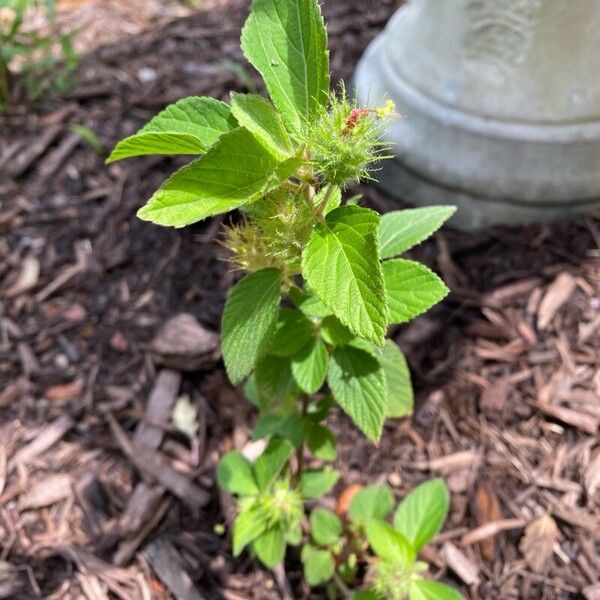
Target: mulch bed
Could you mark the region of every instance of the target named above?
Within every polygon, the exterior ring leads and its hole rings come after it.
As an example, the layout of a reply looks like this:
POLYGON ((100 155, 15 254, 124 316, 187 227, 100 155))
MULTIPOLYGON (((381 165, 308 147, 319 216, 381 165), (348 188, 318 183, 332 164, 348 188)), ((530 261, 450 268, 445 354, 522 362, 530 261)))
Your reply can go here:
MULTIPOLYGON (((140 159, 105 167, 100 156, 69 128, 78 123, 98 133, 105 151, 167 103, 194 93, 226 98, 229 89, 243 91, 256 82, 237 46, 248 3, 214 1, 193 16, 92 53, 83 62, 75 90, 35 107, 17 107, 0 121, 0 598, 177 599, 321 598, 324 594, 303 588, 297 557, 289 556, 286 575, 264 571, 248 555, 232 559, 228 537, 215 534, 214 525, 228 521, 231 506, 214 485, 213 469, 223 451, 246 444, 254 416, 241 392, 228 386, 218 355, 216 334, 224 298, 235 276, 221 258, 218 218, 183 230, 159 228, 135 219, 135 210, 180 162, 161 158, 140 159), (184 395, 197 411, 198 430, 191 438, 177 430, 169 419, 174 401, 184 395)), ((446 229, 413 254, 437 270, 453 290, 443 305, 393 333, 411 363, 417 396, 414 418, 390 422, 378 448, 360 436, 341 413, 331 419, 340 441, 341 491, 347 484, 388 481, 399 498, 425 477, 444 475, 453 493, 448 526, 425 553, 435 575, 460 588, 469 598, 600 598, 600 216, 590 216, 567 223, 466 234, 446 229)), ((335 78, 347 77, 369 40, 380 31, 399 3, 391 1, 325 1, 335 78)), ((381 209, 395 206, 373 188, 362 188, 366 201, 381 209)))

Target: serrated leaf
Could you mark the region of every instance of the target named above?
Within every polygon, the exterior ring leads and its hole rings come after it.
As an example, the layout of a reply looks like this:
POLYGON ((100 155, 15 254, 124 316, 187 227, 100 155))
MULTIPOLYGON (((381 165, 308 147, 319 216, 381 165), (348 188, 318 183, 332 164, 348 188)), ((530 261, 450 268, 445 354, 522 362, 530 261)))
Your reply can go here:
POLYGON ((446 485, 442 479, 434 479, 425 482, 413 489, 400 503, 394 515, 393 522, 395 529, 402 533, 418 551, 434 537, 441 529, 446 519, 450 504, 450 497, 446 485))
POLYGON ((377 556, 385 561, 405 565, 411 564, 415 558, 415 551, 407 539, 390 525, 384 521, 379 519, 371 519, 365 523, 365 531, 367 539, 371 547, 377 556))
POLYGON ((301 390, 308 394, 316 393, 323 385, 326 377, 329 357, 326 347, 320 339, 314 338, 297 354, 292 357, 291 369, 294 379, 301 390))
POLYGON ((453 206, 433 206, 427 207, 388 212, 382 216, 379 235, 380 237, 381 255, 383 259, 399 255, 426 239, 442 226, 444 222, 452 216, 457 209, 453 206))
POLYGON ((387 340, 380 355, 380 363, 383 369, 386 381, 387 397, 388 402, 386 416, 392 418, 397 418, 412 414, 413 409, 414 397, 410 374, 406 359, 398 346, 391 340, 387 340))
POLYGON ((328 493, 338 481, 339 477, 339 473, 331 468, 327 467, 326 468, 317 470, 306 470, 302 473, 299 487, 302 494, 305 499, 315 499, 328 493))
POLYGON ((386 385, 384 373, 378 361, 374 356, 363 350, 352 346, 335 347, 330 359, 327 380, 335 400, 361 430, 371 439, 376 441, 380 438, 387 408, 386 385))
POLYGON ((317 586, 330 580, 334 573, 335 567, 333 558, 331 554, 328 550, 319 549, 307 543, 303 548, 301 554, 301 560, 303 564, 304 578, 309 586, 317 586))
POLYGON ((269 349, 269 353, 281 357, 288 357, 298 353, 305 346, 315 337, 315 325, 308 317, 298 310, 287 308, 281 308, 274 335, 269 349))
POLYGON ((259 394, 262 402, 261 408, 267 410, 281 404, 285 405, 290 396, 298 390, 291 369, 291 358, 277 357, 271 355, 267 355, 258 362, 254 376, 259 394))
POLYGON ((282 562, 285 555, 286 543, 284 538, 284 534, 281 527, 277 526, 269 529, 263 533, 253 541, 252 548, 256 555, 265 566, 271 568, 282 562))
POLYGON ((126 158, 145 155, 196 155, 205 153, 221 136, 237 127, 236 121, 231 114, 230 108, 223 102, 211 98, 201 97, 188 97, 169 106, 153 118, 135 134, 120 141, 112 152, 107 161, 109 163, 126 158))
POLYGON ((258 488, 253 469, 251 464, 244 455, 237 451, 232 451, 225 454, 221 459, 217 467, 217 481, 220 487, 229 493, 243 495, 251 495, 258 492, 258 488))
POLYGON ((254 368, 257 362, 266 350, 272 336, 278 316, 281 293, 282 273, 273 267, 245 275, 232 289, 226 302, 223 314, 221 330, 222 340, 222 351, 226 369, 231 382, 235 385, 241 382, 254 368))
POLYGON ((239 124, 250 131, 276 156, 282 160, 291 157, 293 150, 291 141, 279 114, 268 100, 255 94, 246 94, 232 93, 231 111, 239 124))
POLYGON ((245 56, 261 74, 274 104, 281 114, 284 122, 291 132, 297 134, 302 130, 304 124, 318 114, 319 108, 326 104, 329 91, 329 65, 327 47, 327 33, 317 0, 253 0, 250 14, 242 31, 241 44, 245 56))
POLYGON ((334 346, 345 345, 354 339, 355 336, 343 325, 340 322, 335 316, 329 315, 322 320, 320 328, 321 336, 326 343, 334 346))
POLYGON ((254 470, 256 482, 260 491, 264 491, 275 481, 282 471, 286 464, 293 450, 292 444, 288 440, 274 438, 269 443, 266 449, 256 461, 254 465, 254 470))
POLYGON ((438 276, 425 266, 419 263, 403 259, 394 259, 383 262, 383 272, 387 293, 388 315, 390 325, 404 323, 425 312, 440 301, 448 294, 449 290, 438 276))
POLYGON ((316 544, 323 546, 327 546, 336 542, 342 534, 342 523, 335 513, 329 510, 321 508, 316 508, 311 513, 309 518, 311 530, 311 535, 316 544))
POLYGON ((303 253, 302 272, 311 289, 317 296, 352 333, 381 345, 385 336, 387 324, 387 312, 382 272, 378 256, 378 245, 376 234, 380 216, 372 210, 353 206, 341 206, 327 215, 325 222, 316 226, 303 253))
POLYGON ((287 179, 300 164, 299 159, 292 158, 282 162, 275 157, 246 129, 238 128, 222 136, 215 145, 210 148, 206 155, 176 172, 163 184, 137 213, 139 218, 161 225, 181 227, 220 213, 227 212, 254 201, 287 179))
POLYGON ((337 457, 336 442, 336 438, 329 428, 321 425, 313 425, 308 430, 306 439, 307 445, 309 449, 317 459, 327 461, 333 461, 337 457))
POLYGON ((262 508, 256 505, 252 506, 242 511, 236 518, 234 522, 232 538, 233 552, 234 556, 238 556, 245 547, 267 530, 268 523, 267 516, 262 508))
POLYGON ((424 579, 416 579, 412 581, 409 593, 409 600, 464 600, 464 596, 451 587, 441 583, 424 579))
POLYGON ((386 518, 393 508, 394 498, 391 489, 385 484, 383 485, 370 485, 363 488, 356 493, 352 498, 348 511, 350 519, 356 524, 363 525, 368 521, 372 519, 378 519, 382 520, 386 518))

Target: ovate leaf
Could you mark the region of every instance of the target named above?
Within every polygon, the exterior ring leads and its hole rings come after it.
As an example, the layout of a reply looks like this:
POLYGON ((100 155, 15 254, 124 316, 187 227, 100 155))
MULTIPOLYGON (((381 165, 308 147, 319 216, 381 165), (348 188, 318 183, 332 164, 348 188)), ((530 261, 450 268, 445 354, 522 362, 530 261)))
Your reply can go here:
POLYGON ((325 380, 329 356, 326 348, 323 342, 319 338, 314 338, 298 353, 292 357, 291 367, 293 376, 300 389, 308 394, 316 393, 322 386, 325 380))
POLYGON ((342 524, 337 515, 329 510, 321 508, 316 508, 311 513, 310 518, 311 536, 316 543, 322 546, 326 546, 334 543, 338 540, 342 533, 342 524))
POLYGON ((316 586, 326 582, 333 576, 335 567, 333 558, 329 550, 319 549, 307 543, 303 548, 301 554, 301 560, 303 564, 304 572, 304 578, 310 586, 316 586))
POLYGON ((331 468, 327 467, 319 470, 305 470, 302 474, 300 481, 300 491, 305 499, 315 499, 329 492, 337 482, 339 478, 339 473, 331 468))
POLYGON ((251 11, 242 32, 241 45, 246 57, 261 74, 273 102, 281 114, 286 125, 291 132, 298 134, 306 122, 316 116, 320 108, 326 104, 329 91, 329 65, 327 47, 327 33, 317 0, 253 0, 251 11))
POLYGON ((221 331, 222 335, 222 352, 227 372, 233 384, 238 384, 253 370, 258 360, 266 350, 275 326, 278 316, 281 293, 282 273, 273 267, 248 274, 237 283, 230 293, 224 308, 221 331))
POLYGON ((384 214, 381 219, 380 232, 381 257, 385 259, 401 254, 427 238, 442 226, 444 222, 452 216, 457 209, 452 206, 433 206, 421 208, 395 211, 384 214))
POLYGON ((434 537, 441 529, 446 519, 450 504, 450 498, 448 490, 442 479, 433 479, 419 485, 406 496, 399 505, 394 515, 393 523, 396 530, 402 533, 418 551, 434 537))
POLYGON ((239 128, 222 136, 204 157, 179 170, 166 181, 137 213, 139 218, 161 225, 180 227, 199 221, 210 216, 229 211, 252 202, 288 178, 299 165, 299 161, 294 158, 281 162, 275 157, 246 129, 239 128))
POLYGON ((279 114, 268 100, 258 95, 231 93, 232 101, 231 110, 238 123, 250 131, 260 140, 264 143, 267 148, 279 158, 283 160, 290 157, 293 151, 291 141, 279 114))
POLYGON ((314 230, 303 254, 302 272, 311 289, 318 297, 352 333, 379 344, 383 344, 387 323, 387 313, 382 273, 378 255, 377 229, 380 217, 373 210, 352 206, 342 206, 328 214, 324 223, 318 225, 314 230))
POLYGON ((464 600, 464 596, 451 587, 441 583, 424 579, 416 579, 411 582, 411 587, 409 593, 409 600, 464 600))
POLYGON ((337 456, 336 443, 336 439, 334 435, 328 427, 321 425, 315 424, 308 429, 306 441, 309 449, 317 459, 328 461, 333 461, 337 456))
POLYGON ((270 354, 283 357, 291 356, 299 352, 315 335, 315 326, 311 320, 299 310, 287 308, 282 308, 280 311, 275 333, 269 351, 270 354))
POLYGON ((234 556, 238 556, 246 546, 267 530, 268 524, 267 516, 262 508, 256 505, 252 505, 241 512, 236 518, 234 522, 232 539, 233 551, 234 556))
POLYGON ((322 320, 320 330, 321 336, 326 343, 334 346, 345 345, 354 339, 355 336, 343 325, 340 322, 335 316, 329 315, 322 320))
POLYGON ((386 416, 392 418, 397 418, 412 414, 414 399, 410 373, 405 357, 398 346, 391 340, 387 340, 381 352, 380 363, 385 374, 388 404, 386 416))
POLYGON ((273 438, 269 443, 262 455, 257 459, 254 465, 255 478, 259 488, 262 491, 266 490, 275 480, 278 477, 285 466, 293 450, 292 444, 287 440, 277 438, 273 438))
POLYGON ((217 468, 217 480, 220 487, 229 493, 243 495, 251 495, 258 492, 258 488, 251 463, 246 458, 244 455, 237 451, 232 451, 225 454, 220 461, 217 468))
POLYGON ((190 97, 181 100, 167 107, 135 134, 120 141, 111 154, 107 161, 109 163, 129 157, 154 154, 161 155, 175 155, 203 154, 224 134, 234 129, 237 124, 226 104, 215 99, 203 97, 190 97))
POLYGON ((406 565, 412 563, 415 557, 415 551, 405 537, 386 522, 378 519, 368 520, 365 526, 365 531, 369 544, 377 556, 385 561, 397 564, 406 565))
POLYGON ((438 276, 425 266, 419 263, 403 259, 394 259, 383 262, 383 271, 387 293, 388 313, 389 323, 397 324, 404 323, 423 313, 440 301, 448 294, 449 290, 438 276))
POLYGON ((351 520, 355 523, 361 525, 365 525, 368 520, 375 519, 384 520, 393 508, 394 499, 390 487, 385 485, 370 485, 363 488, 354 495, 351 501, 348 512, 351 520))
POLYGON ((377 359, 371 354, 361 349, 351 346, 342 346, 335 349, 331 356, 328 373, 328 382, 335 400, 361 430, 371 439, 376 441, 380 438, 387 409, 386 384, 384 373, 377 359))
POLYGON ((272 408, 276 405, 285 405, 286 401, 296 390, 296 383, 292 375, 290 358, 279 357, 267 355, 258 362, 254 376, 255 378, 257 389, 261 398, 261 407, 264 409, 272 408))
POLYGON ((285 554, 286 544, 283 531, 280 526, 275 526, 262 533, 259 537, 255 539, 252 545, 252 549, 264 565, 271 568, 282 562, 285 554))
POLYGON ((306 315, 310 317, 324 317, 331 315, 331 311, 315 296, 308 292, 300 291, 296 288, 291 288, 289 296, 293 303, 306 315))

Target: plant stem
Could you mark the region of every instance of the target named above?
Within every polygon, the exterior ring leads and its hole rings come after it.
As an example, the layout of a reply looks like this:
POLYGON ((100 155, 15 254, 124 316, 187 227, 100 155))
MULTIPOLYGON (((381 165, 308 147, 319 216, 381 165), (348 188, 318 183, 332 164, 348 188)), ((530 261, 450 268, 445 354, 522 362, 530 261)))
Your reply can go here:
POLYGON ((324 196, 317 208, 317 216, 320 220, 323 216, 323 212, 328 203, 329 200, 332 194, 334 189, 333 185, 329 184, 326 189, 324 196))
MULTIPOLYGON (((294 481, 297 486, 301 479, 304 468, 304 450, 305 444, 304 440, 298 448, 296 452, 297 469, 294 477, 294 481)), ((307 413, 309 401, 309 398, 307 394, 303 394, 302 397, 302 412, 301 410, 302 417, 305 417, 307 413)))
POLYGON ((348 599, 351 598, 352 594, 351 590, 348 588, 341 578, 338 573, 334 572, 333 576, 333 580, 336 586, 344 598, 348 599))
POLYGON ((4 60, 0 56, 0 107, 9 105, 10 99, 9 76, 8 68, 4 60))

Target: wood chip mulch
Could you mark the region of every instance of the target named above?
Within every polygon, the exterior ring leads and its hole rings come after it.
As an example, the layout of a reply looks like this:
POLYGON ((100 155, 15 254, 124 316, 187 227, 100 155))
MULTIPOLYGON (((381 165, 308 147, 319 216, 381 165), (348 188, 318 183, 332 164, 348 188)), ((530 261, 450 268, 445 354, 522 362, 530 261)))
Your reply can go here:
MULTIPOLYGON (((240 392, 227 385, 219 355, 217 331, 224 298, 235 277, 220 258, 219 218, 182 230, 158 228, 135 219, 135 210, 180 162, 154 157, 104 167, 101 157, 70 128, 81 124, 97 132, 105 153, 116 140, 130 133, 165 104, 191 93, 226 97, 228 89, 243 91, 257 83, 239 52, 238 40, 248 3, 214 1, 192 16, 95 51, 82 62, 78 85, 67 95, 33 107, 15 107, 0 123, 0 599, 218 599, 323 598, 323 593, 302 587, 297 556, 290 555, 286 571, 264 572, 248 555, 232 559, 228 537, 215 534, 214 526, 231 519, 231 504, 214 486, 214 467, 223 451, 245 445, 255 416, 240 392)), ((432 575, 459 587, 467 598, 599 599, 600 593, 600 215, 592 215, 567 223, 466 234, 446 229, 412 254, 442 274, 453 293, 440 307, 393 333, 411 362, 417 396, 414 418, 389 423, 378 448, 362 438, 340 413, 331 419, 340 441, 341 490, 349 484, 388 481, 399 498, 424 478, 443 475, 452 490, 452 509, 447 527, 423 555, 432 564, 432 575)), ((398 4, 392 0, 324 2, 331 33, 332 63, 336 78, 347 77, 368 41, 379 32, 398 4)), ((379 209, 395 206, 374 188, 363 188, 366 201, 379 209)))

